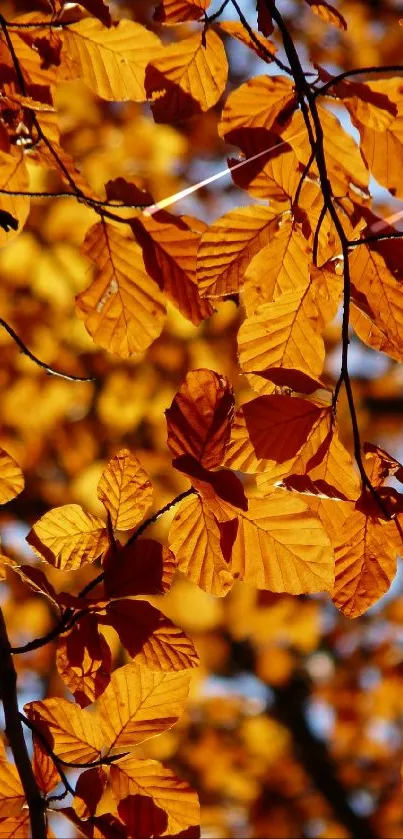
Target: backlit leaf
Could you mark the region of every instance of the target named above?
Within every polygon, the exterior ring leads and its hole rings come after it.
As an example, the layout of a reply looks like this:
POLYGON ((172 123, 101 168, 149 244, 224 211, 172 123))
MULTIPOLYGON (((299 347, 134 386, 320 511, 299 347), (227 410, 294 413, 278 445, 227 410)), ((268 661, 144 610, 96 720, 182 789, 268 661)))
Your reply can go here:
POLYGON ((79 568, 85 563, 94 561, 104 553, 108 546, 108 535, 104 524, 101 519, 84 511, 78 504, 70 504, 60 507, 56 507, 46 513, 34 525, 27 537, 27 541, 38 556, 57 568, 74 570, 79 568))
POLYGON ((13 816, 18 816, 25 802, 25 795, 19 775, 15 766, 6 759, 0 758, 0 783, 1 787, 0 814, 1 819, 13 816))
POLYGON ((347 24, 345 19, 337 8, 324 0, 306 0, 312 11, 319 17, 328 23, 332 24, 343 31, 347 29, 347 24))
POLYGON ((284 111, 291 112, 296 105, 296 97, 293 84, 286 76, 272 76, 262 75, 250 79, 229 95, 223 109, 219 130, 220 136, 230 141, 230 135, 240 128, 256 128, 269 130, 284 111))
POLYGON ((187 376, 166 414, 168 434, 168 445, 175 459, 182 455, 190 455, 206 469, 212 469, 221 465, 229 435, 234 412, 234 398, 232 388, 226 378, 210 370, 192 370, 187 376))
POLYGON ((87 329, 96 343, 113 353, 125 358, 142 353, 160 333, 163 327, 165 309, 160 291, 154 282, 146 272, 140 247, 111 225, 102 222, 93 226, 88 233, 81 252, 97 265, 97 275, 91 285, 76 297, 76 307, 79 317, 84 320, 87 329))
POLYGON ((170 550, 153 539, 140 539, 132 543, 129 543, 117 552, 107 555, 104 565, 105 585, 107 596, 112 597, 133 596, 147 594, 151 595, 164 593, 170 588, 176 569, 175 560, 170 550))
POLYGON ((24 489, 24 478, 21 470, 19 466, 12 456, 0 447, 0 504, 5 504, 19 494, 24 489))
POLYGON ((179 506, 171 525, 169 533, 169 545, 175 556, 178 564, 178 569, 192 581, 208 592, 216 596, 224 596, 233 584, 233 577, 221 549, 221 535, 219 525, 213 513, 198 495, 184 499, 179 506))
POLYGON ((152 100, 153 115, 156 122, 174 122, 200 112, 206 111, 215 105, 225 89, 228 72, 228 64, 222 41, 216 33, 209 29, 204 36, 199 33, 168 46, 156 58, 152 58, 147 68, 145 85, 148 98, 152 100))
POLYGON ((151 505, 153 492, 152 485, 139 460, 128 449, 122 449, 108 464, 102 475, 98 485, 98 496, 104 504, 110 515, 113 529, 126 530, 134 528, 138 525, 151 505))
POLYGON ((206 297, 223 297, 240 291, 246 269, 252 258, 269 241, 277 226, 275 211, 268 206, 251 206, 232 210, 213 223, 202 237, 197 258, 197 272, 200 294, 206 297))
POLYGON ((102 742, 99 718, 92 708, 91 711, 81 710, 75 703, 59 697, 55 697, 29 703, 24 706, 24 710, 28 717, 45 736, 56 755, 64 760, 82 765, 95 760, 99 758, 102 742))
POLYGON ((210 4, 210 0, 161 0, 154 13, 154 20, 161 23, 168 24, 174 24, 190 20, 199 20, 210 4))
POLYGON ((65 74, 68 78, 79 76, 100 97, 109 101, 144 101, 147 97, 144 86, 145 69, 151 57, 160 48, 160 42, 156 35, 137 23, 127 20, 120 20, 116 26, 105 28, 98 20, 89 17, 65 28, 63 32, 64 39, 63 64, 65 74))
POLYGON ((118 801, 123 799, 128 795, 151 796, 155 803, 167 813, 169 833, 177 833, 189 826, 199 822, 199 806, 196 793, 190 787, 187 782, 179 779, 171 770, 164 767, 158 762, 153 760, 139 760, 129 756, 110 768, 110 782, 113 793, 118 801))
POLYGON ((136 744, 156 735, 174 725, 183 709, 188 693, 190 677, 187 671, 169 672, 152 671, 132 663, 113 671, 109 686, 99 699, 97 704, 99 709, 103 733, 107 744, 108 752, 133 748, 136 744))
POLYGON ((76 701, 81 707, 85 707, 93 702, 103 691, 109 683, 112 662, 110 649, 103 636, 98 633, 97 620, 94 615, 89 614, 73 626, 71 630, 59 639, 56 656, 56 664, 59 674, 74 696, 76 701))
POLYGON ((23 227, 28 216, 30 205, 30 200, 29 196, 15 196, 6 192, 27 192, 29 188, 29 179, 24 157, 22 150, 17 147, 13 147, 8 154, 0 150, 0 188, 5 191, 0 193, 0 211, 9 214, 18 222, 18 226, 9 225, 7 230, 0 224, 0 248, 14 239, 19 233, 23 227))
POLYGON ((293 594, 309 593, 332 590, 334 576, 334 557, 330 541, 320 520, 313 515, 304 502, 289 493, 276 490, 267 496, 250 499, 248 513, 240 513, 237 533, 233 547, 231 567, 234 576, 258 588, 293 594))

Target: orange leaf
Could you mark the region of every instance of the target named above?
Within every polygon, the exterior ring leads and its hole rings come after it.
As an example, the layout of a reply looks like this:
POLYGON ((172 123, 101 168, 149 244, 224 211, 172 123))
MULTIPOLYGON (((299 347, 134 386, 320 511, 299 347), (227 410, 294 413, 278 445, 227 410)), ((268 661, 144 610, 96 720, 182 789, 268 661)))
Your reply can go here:
POLYGON ((343 31, 347 29, 347 24, 343 16, 339 10, 325 0, 306 0, 312 11, 318 16, 328 23, 332 24, 343 31))
POLYGON ((159 836, 166 831, 168 821, 166 813, 160 808, 159 808, 151 797, 136 794, 130 795, 120 800, 117 805, 119 816, 127 827, 129 836, 143 836, 150 837, 159 836))
POLYGON ((93 708, 91 711, 82 710, 74 703, 58 697, 28 703, 24 706, 24 710, 28 717, 43 734, 46 738, 50 746, 57 756, 66 761, 77 763, 81 765, 99 759, 102 743, 99 718, 93 708))
POLYGON ((153 341, 162 331, 165 313, 165 308, 161 294, 157 286, 146 272, 140 247, 132 240, 122 235, 119 229, 103 222, 94 225, 87 234, 81 252, 94 262, 98 268, 96 277, 92 284, 76 297, 76 307, 79 317, 84 320, 87 329, 96 343, 111 352, 125 358, 143 353, 153 341))
POLYGON ((241 22, 237 21, 220 21, 219 24, 221 30, 232 37, 235 38, 250 48, 262 59, 269 63, 277 51, 277 47, 274 43, 253 30, 254 38, 248 33, 241 22))
POLYGON ((219 134, 229 142, 233 141, 232 133, 241 128, 264 129, 268 131, 285 112, 289 115, 296 106, 297 101, 293 83, 286 76, 274 76, 262 75, 250 79, 229 95, 223 109, 219 130, 219 134))
POLYGON ((112 626, 118 634, 120 641, 132 658, 136 658, 136 663, 152 670, 175 671, 195 667, 198 663, 198 657, 192 642, 185 634, 158 610, 146 602, 127 599, 120 599, 112 602, 106 606, 105 615, 98 615, 99 622, 112 626))
POLYGON ((234 581, 231 571, 223 555, 221 548, 221 535, 218 522, 214 514, 198 495, 184 499, 181 503, 171 525, 169 533, 169 545, 175 555, 178 565, 178 569, 192 581, 206 591, 216 596, 224 596, 232 586, 234 581))
POLYGON ((276 214, 272 208, 265 206, 249 206, 230 211, 211 225, 202 237, 197 257, 197 272, 200 294, 207 297, 223 297, 240 291, 246 269, 252 258, 269 240, 277 225, 276 214))
POLYGON ((334 578, 334 556, 330 541, 320 520, 314 516, 303 501, 291 494, 280 490, 275 490, 270 494, 264 497, 250 499, 248 513, 240 513, 237 534, 233 545, 231 571, 238 578, 258 588, 293 594, 309 593, 332 590, 334 578))
POLYGON ((73 807, 78 816, 83 819, 88 819, 96 813, 97 807, 101 799, 106 786, 107 778, 105 770, 101 767, 93 767, 81 773, 78 779, 75 790, 75 795, 73 801, 73 807))
POLYGON ((234 409, 234 398, 232 388, 225 377, 209 370, 202 369, 190 371, 166 414, 168 433, 168 445, 175 459, 182 455, 190 455, 206 469, 213 469, 223 462, 225 447, 229 438, 234 409))
POLYGON ((336 576, 333 597, 335 605, 350 618, 358 617, 374 604, 389 588, 396 573, 397 561, 397 548, 389 538, 389 523, 368 515, 364 510, 355 509, 345 521, 335 548, 336 566, 336 576))
POLYGON ((132 662, 114 671, 109 685, 97 702, 100 714, 103 733, 107 744, 108 752, 134 747, 138 743, 150 738, 173 726, 181 714, 188 694, 190 677, 187 671, 172 672, 152 671, 132 662))
POLYGON ((110 782, 112 791, 117 801, 124 799, 129 795, 139 795, 151 797, 157 805, 167 813, 169 834, 176 834, 190 826, 198 823, 200 816, 197 796, 186 781, 180 780, 171 770, 164 767, 158 762, 153 760, 139 760, 132 757, 128 757, 111 766, 110 775, 110 782))
POLYGON ((289 203, 295 194, 301 178, 301 166, 295 153, 290 146, 285 145, 276 134, 271 134, 264 130, 239 129, 233 136, 233 142, 240 146, 246 158, 251 158, 258 153, 268 149, 268 153, 250 162, 237 169, 238 159, 228 161, 234 183, 239 187, 245 189, 252 195, 262 199, 268 199, 274 202, 289 203))
POLYGON ((169 24, 174 24, 191 20, 199 20, 210 4, 211 0, 161 0, 154 13, 154 20, 160 23, 169 24))
MULTIPOLYGON (((226 454, 225 463, 231 468, 248 473, 260 472, 272 474, 271 468, 276 465, 283 466, 285 475, 289 469, 295 472, 298 455, 302 458, 302 449, 304 450, 305 462, 313 455, 319 444, 325 437, 329 426, 330 408, 325 408, 305 399, 274 394, 267 396, 262 396, 245 403, 236 413, 226 454)), ((273 482, 281 476, 281 469, 276 469, 272 476, 273 482)))
POLYGON ((156 35, 139 24, 129 20, 120 20, 117 25, 107 29, 96 19, 87 17, 74 24, 70 25, 63 30, 64 48, 62 55, 62 70, 66 78, 80 77, 98 96, 109 101, 144 101, 147 97, 144 85, 146 67, 152 55, 159 51, 160 42, 156 35))
POLYGON ((176 569, 176 563, 170 550, 153 539, 142 539, 131 543, 129 543, 117 552, 108 554, 104 562, 105 588, 108 597, 136 596, 146 594, 151 595, 164 593, 170 588, 176 569))
MULTIPOLYGON (((372 174, 381 185, 385 187, 397 198, 403 197, 403 190, 398 172, 403 164, 403 124, 402 113, 401 80, 399 77, 367 82, 367 86, 373 94, 387 98, 388 102, 397 107, 397 112, 392 121, 390 122, 387 115, 380 114, 378 109, 378 118, 382 116, 382 122, 377 126, 373 119, 370 124, 362 118, 362 106, 360 110, 349 108, 353 119, 360 132, 362 154, 372 174), (394 162, 394 166, 389 165, 392 158, 394 162)), ((371 109, 371 115, 375 118, 374 109, 371 109)))
POLYGON ((380 447, 370 443, 364 443, 363 447, 363 451, 365 455, 365 468, 369 478, 373 486, 377 487, 381 486, 388 477, 393 476, 402 483, 403 479, 403 468, 402 464, 380 447))
POLYGON ((145 85, 148 99, 152 99, 152 109, 155 121, 171 123, 210 109, 219 99, 225 89, 228 73, 228 64, 222 41, 216 33, 210 29, 205 33, 199 33, 168 46, 155 58, 153 57, 147 67, 145 85))
MULTIPOLYGON (((0 839, 30 839, 31 835, 29 810, 26 807, 21 813, 21 807, 19 816, 4 819, 0 819, 0 839)), ((50 839, 51 835, 48 831, 49 839, 50 839)))
POLYGON ((364 245, 361 245, 354 250, 350 260, 350 267, 351 279, 353 285, 352 298, 355 305, 352 315, 352 323, 360 338, 373 348, 381 350, 397 360, 403 360, 403 302, 400 279, 394 275, 387 265, 382 255, 364 245))
POLYGON ((17 816, 21 813, 21 810, 25 803, 25 795, 19 775, 14 764, 11 764, 6 758, 0 758, 0 786, 1 790, 0 807, 0 819, 17 816))
POLYGON ((29 179, 23 152, 19 147, 12 147, 9 153, 0 150, 0 188, 6 192, 0 192, 0 211, 11 215, 18 223, 18 227, 9 226, 7 231, 0 224, 0 248, 7 244, 18 236, 25 223, 29 213, 30 205, 30 200, 29 196, 15 196, 6 193, 9 192, 27 192, 29 188, 29 179))
POLYGON ((59 507, 55 507, 39 519, 28 534, 27 541, 38 556, 60 569, 75 570, 85 563, 94 561, 106 551, 109 543, 107 531, 101 519, 84 511, 78 504, 70 504, 59 507))
POLYGON ((289 386, 306 393, 317 388, 316 380, 322 371, 325 355, 323 340, 315 328, 316 324, 309 298, 309 281, 305 288, 283 294, 271 302, 259 306, 255 313, 244 321, 238 333, 239 360, 242 370, 253 373, 261 372, 277 384, 289 386))
POLYGON ((208 301, 201 299, 196 279, 196 257, 201 237, 201 231, 192 228, 192 221, 176 217, 166 212, 161 211, 153 216, 144 215, 140 218, 132 219, 131 226, 137 240, 143 249, 143 256, 148 274, 156 281, 167 297, 187 319, 196 325, 213 313, 213 309, 208 301))
POLYGON ((47 795, 57 786, 61 779, 54 762, 39 740, 33 734, 33 743, 34 749, 32 765, 36 781, 42 793, 47 795))
POLYGON ((0 447, 0 504, 4 504, 11 500, 23 490, 24 486, 24 478, 21 470, 19 466, 12 456, 0 447))
POLYGON ((126 530, 134 528, 138 525, 151 505, 153 492, 152 485, 139 460, 128 449, 122 449, 109 462, 100 479, 97 490, 98 496, 105 506, 111 517, 112 528, 119 530, 126 530))
POLYGON ((76 701, 81 707, 85 707, 93 702, 105 689, 109 682, 112 663, 110 649, 106 641, 98 631, 97 617, 89 613, 76 623, 70 631, 59 638, 56 656, 56 664, 59 674, 74 696, 76 701))

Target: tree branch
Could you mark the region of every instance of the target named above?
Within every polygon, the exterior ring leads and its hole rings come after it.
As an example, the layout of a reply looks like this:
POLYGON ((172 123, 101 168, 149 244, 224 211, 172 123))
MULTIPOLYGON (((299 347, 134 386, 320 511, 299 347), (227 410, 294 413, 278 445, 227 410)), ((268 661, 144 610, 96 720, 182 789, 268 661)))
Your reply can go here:
POLYGON ((45 811, 46 804, 35 778, 25 741, 19 713, 17 693, 17 678, 6 627, 2 611, 0 608, 0 694, 4 709, 5 723, 5 729, 16 766, 26 798, 29 811, 32 835, 33 839, 47 839, 47 829, 45 811))
POLYGON ((49 374, 71 381, 80 382, 96 381, 95 377, 82 377, 66 373, 55 368, 47 364, 41 360, 29 350, 22 340, 8 323, 0 316, 0 324, 20 348, 21 352, 25 355, 38 366, 43 369, 49 374))

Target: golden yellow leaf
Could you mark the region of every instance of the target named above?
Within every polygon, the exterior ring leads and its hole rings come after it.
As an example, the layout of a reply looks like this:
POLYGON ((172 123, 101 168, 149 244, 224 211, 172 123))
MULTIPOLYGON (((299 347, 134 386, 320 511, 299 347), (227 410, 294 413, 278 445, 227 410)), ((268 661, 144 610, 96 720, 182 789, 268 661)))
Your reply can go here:
POLYGON ((267 62, 270 62, 271 58, 277 52, 277 48, 275 44, 255 30, 252 30, 255 38, 252 38, 240 21, 219 21, 219 25, 221 30, 232 37, 237 39, 251 49, 261 58, 267 62))
POLYGON ((223 297, 240 291, 246 269, 252 258, 270 239, 277 227, 276 213, 272 208, 265 206, 249 206, 230 211, 213 223, 202 237, 197 257, 197 276, 201 295, 207 297, 223 297))
POLYGON ((77 314, 84 322, 94 341, 107 350, 124 358, 140 354, 158 337, 163 327, 165 312, 162 296, 155 282, 146 273, 141 248, 132 240, 126 237, 112 225, 101 222, 96 224, 89 230, 82 247, 82 253, 94 262, 98 268, 96 278, 88 288, 77 296, 76 301, 77 314))
POLYGON ((219 525, 213 513, 198 495, 184 499, 181 503, 171 525, 169 533, 169 545, 175 556, 180 570, 193 582, 206 591, 216 596, 224 596, 233 584, 233 576, 221 550, 219 525))
MULTIPOLYGON (((398 77, 367 82, 366 86, 370 89, 371 93, 381 96, 387 97, 389 101, 397 107, 397 113, 391 122, 381 111, 382 121, 378 125, 373 121, 364 120, 361 106, 360 110, 349 108, 356 127, 360 130, 361 147, 362 153, 373 175, 381 185, 386 187, 395 197, 399 198, 403 197, 403 190, 399 173, 403 164, 403 106, 401 92, 402 81, 398 77)), ((370 113, 375 117, 374 113, 375 109, 371 108, 370 113)), ((379 120, 380 114, 378 109, 377 115, 379 120)))
POLYGON ((245 128, 261 128, 267 130, 271 129, 278 118, 285 110, 290 111, 295 108, 297 100, 292 81, 284 76, 273 76, 264 75, 251 78, 229 95, 223 109, 219 130, 220 136, 232 141, 230 135, 238 129, 245 128))
POLYGON ((355 304, 352 320, 353 325, 360 337, 371 347, 381 350, 397 360, 403 360, 403 297, 400 279, 392 273, 381 254, 365 245, 361 245, 353 250, 350 260, 350 270, 353 287, 352 292, 352 298, 355 304))
MULTIPOLYGON (((0 820, 0 839, 30 839, 31 835, 31 829, 29 813, 28 809, 20 810, 20 815, 0 820)), ((48 829, 47 836, 51 839, 51 834, 48 829)))
POLYGON ((74 78, 78 76, 97 94, 102 98, 109 101, 144 101, 147 97, 144 85, 146 67, 150 59, 160 48, 160 42, 157 36, 139 24, 128 20, 120 20, 115 27, 105 28, 98 20, 88 17, 63 29, 64 47, 62 54, 62 71, 67 78, 74 78))
POLYGON ((214 31, 208 29, 204 36, 201 32, 166 47, 156 58, 152 57, 146 71, 145 85, 148 98, 152 99, 152 109, 156 122, 174 122, 201 111, 206 111, 216 104, 226 86, 228 71, 228 63, 222 41, 214 31))
POLYGON ((253 314, 261 303, 270 302, 286 292, 295 291, 300 288, 306 288, 310 275, 309 269, 312 257, 310 248, 300 229, 293 222, 291 214, 285 214, 278 218, 278 229, 272 230, 268 244, 255 255, 245 273, 243 293, 243 300, 248 315, 253 314))
POLYGON ((246 190, 255 197, 281 203, 289 204, 296 192, 301 178, 301 166, 295 153, 290 146, 285 145, 277 135, 263 131, 261 136, 256 136, 253 131, 246 129, 244 133, 239 132, 236 141, 240 146, 246 158, 251 158, 269 148, 267 155, 262 155, 237 169, 238 159, 230 159, 229 163, 233 180, 236 185, 246 190))
POLYGON ((388 589, 396 573, 397 561, 397 547, 388 539, 388 523, 356 509, 346 520, 339 535, 338 542, 335 546, 336 570, 335 586, 332 597, 336 606, 350 618, 358 617, 379 599, 388 589))
POLYGON ((0 504, 6 503, 12 499, 22 491, 24 487, 24 478, 21 470, 19 466, 12 456, 7 453, 4 449, 0 448, 0 504))
POLYGON ((27 192, 29 188, 29 178, 25 163, 24 152, 18 147, 12 147, 9 153, 0 150, 0 188, 6 192, 0 192, 0 211, 10 214, 18 223, 17 230, 10 226, 6 232, 0 225, 0 248, 12 241, 21 231, 27 219, 30 207, 30 200, 29 196, 16 196, 7 194, 7 191, 14 192, 27 192))
POLYGON ((25 802, 25 795, 20 778, 15 765, 10 763, 6 758, 0 757, 0 786, 1 790, 0 807, 0 819, 19 815, 25 802))
POLYGON ((102 745, 102 738, 99 718, 94 708, 90 711, 82 710, 74 703, 60 697, 54 697, 28 703, 24 706, 24 710, 28 717, 44 735, 57 756, 67 761, 83 764, 99 759, 102 745))
POLYGON ((102 474, 97 490, 98 496, 110 514, 113 528, 119 530, 126 530, 134 528, 138 525, 151 505, 153 493, 152 485, 146 473, 138 459, 128 449, 122 449, 112 459, 102 474))
POLYGON ((161 0, 154 13, 154 20, 161 23, 167 24, 175 24, 183 21, 198 20, 207 9, 210 4, 211 0, 161 0))
POLYGON ((134 747, 138 743, 150 738, 171 727, 175 723, 182 712, 189 690, 190 676, 188 671, 170 672, 152 671, 134 663, 116 669, 112 675, 110 684, 97 702, 108 752, 134 747))
POLYGON ((170 834, 177 834, 188 827, 199 823, 200 811, 197 795, 184 780, 180 780, 171 770, 164 767, 158 762, 153 760, 139 760, 132 757, 128 757, 111 766, 110 775, 110 782, 113 794, 118 801, 123 799, 130 795, 136 795, 151 796, 156 804, 168 814, 168 829, 170 834))
POLYGON ((343 16, 337 8, 324 0, 307 0, 307 2, 313 12, 319 17, 328 23, 332 24, 342 31, 347 30, 347 23, 343 16))
POLYGON ((44 514, 34 525, 27 537, 27 541, 38 556, 57 568, 68 570, 75 570, 88 562, 92 562, 102 555, 107 549, 109 544, 107 531, 101 519, 84 511, 78 504, 69 504, 60 507, 56 507, 44 514))
MULTIPOLYGON (((343 128, 339 120, 324 107, 318 106, 318 110, 324 134, 324 149, 327 165, 327 170, 334 194, 338 196, 344 196, 351 188, 355 201, 361 195, 366 195, 369 181, 369 173, 361 156, 359 148, 352 137, 343 128)), ((282 132, 282 138, 291 145, 301 163, 306 166, 311 153, 311 149, 302 114, 300 110, 294 114, 286 130, 282 132)))
POLYGON ((302 391, 309 390, 310 382, 321 375, 325 356, 323 340, 315 329, 316 324, 312 316, 312 310, 309 304, 309 282, 304 288, 285 293, 272 302, 259 306, 255 313, 244 321, 238 333, 239 359, 241 368, 246 372, 261 372, 278 384, 293 386, 293 389, 302 391))
POLYGON ((305 503, 290 493, 275 489, 270 495, 250 499, 248 513, 241 512, 238 521, 238 529, 232 551, 231 572, 238 578, 258 588, 293 594, 309 593, 332 590, 334 578, 334 556, 330 541, 320 520, 313 515, 305 503))

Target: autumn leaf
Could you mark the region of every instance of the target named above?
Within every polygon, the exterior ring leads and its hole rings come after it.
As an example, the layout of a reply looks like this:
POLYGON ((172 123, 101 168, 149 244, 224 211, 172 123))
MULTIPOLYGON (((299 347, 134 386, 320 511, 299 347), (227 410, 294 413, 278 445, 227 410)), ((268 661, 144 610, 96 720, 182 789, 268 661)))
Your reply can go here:
POLYGON ((226 444, 228 440, 234 411, 234 401, 233 392, 226 378, 212 371, 203 369, 190 371, 166 414, 168 434, 168 445, 175 459, 182 455, 190 455, 206 469, 212 469, 222 464, 226 444))
POLYGON ((152 737, 171 727, 177 720, 183 708, 188 692, 190 678, 187 671, 171 672, 166 673, 148 670, 134 663, 116 669, 112 675, 110 684, 97 702, 103 733, 107 746, 108 753, 133 748, 136 744, 152 737))
POLYGON ((233 585, 234 579, 221 550, 221 534, 218 521, 209 507, 198 495, 182 500, 173 520, 169 532, 169 545, 175 556, 178 564, 178 569, 192 581, 208 592, 216 596, 224 596, 233 585))
POLYGON ((271 130, 278 119, 291 114, 296 105, 296 98, 293 83, 286 76, 275 76, 261 75, 248 80, 228 96, 222 114, 219 130, 220 136, 230 142, 235 132, 242 128, 271 130))
POLYGON ((102 614, 98 613, 97 617, 99 622, 113 627, 117 633, 122 644, 126 649, 131 657, 136 659, 136 664, 145 666, 151 670, 175 671, 195 667, 198 663, 198 657, 192 642, 177 626, 149 603, 126 598, 110 602, 102 614))
POLYGON ((39 519, 28 534, 27 541, 38 556, 57 568, 74 570, 80 568, 82 564, 96 560, 105 552, 108 546, 108 537, 106 528, 101 519, 84 511, 78 504, 71 504, 60 507, 55 507, 39 519))
POLYGON ((98 485, 98 496, 105 506, 111 517, 112 528, 119 530, 126 530, 134 528, 138 525, 151 505, 153 492, 152 485, 146 473, 137 458, 127 449, 122 449, 108 464, 102 475, 98 485))
POLYGON ((268 206, 253 206, 232 210, 211 225, 201 239, 197 260, 197 272, 200 294, 207 297, 223 297, 240 291, 243 282, 245 271, 252 258, 269 240, 277 225, 275 211, 268 206))
POLYGON ((74 696, 76 701, 82 708, 92 703, 103 691, 109 683, 112 664, 111 650, 103 637, 98 631, 97 617, 92 614, 88 614, 59 639, 56 656, 56 664, 59 674, 74 696))
POLYGON ((29 213, 30 205, 29 195, 23 196, 14 196, 12 192, 28 192, 29 180, 23 153, 19 148, 11 148, 8 154, 0 149, 0 189, 0 210, 2 214, 3 220, 9 219, 7 225, 0 225, 0 248, 14 239, 23 228, 29 213))
POLYGON ((352 512, 345 522, 335 546, 336 574, 333 598, 335 605, 350 618, 358 617, 379 599, 389 588, 396 573, 397 559, 397 549, 391 538, 389 524, 380 517, 374 517, 371 510, 367 513, 365 506, 352 512))
POLYGON ((161 23, 167 24, 174 24, 190 20, 199 20, 210 4, 210 0, 162 0, 157 6, 154 13, 154 20, 161 23))
POLYGON ((334 557, 330 541, 321 523, 300 499, 280 490, 276 490, 264 497, 250 499, 248 512, 239 514, 238 528, 232 551, 231 572, 238 578, 256 587, 272 591, 296 594, 332 590, 334 576, 334 557))
POLYGON ((14 764, 12 764, 4 758, 0 758, 0 781, 2 794, 0 802, 0 819, 18 816, 25 802, 25 795, 18 772, 14 764))
POLYGON ((269 63, 277 51, 276 45, 271 41, 263 37, 257 32, 252 29, 253 37, 244 27, 239 21, 219 21, 220 30, 243 43, 256 53, 259 57, 269 63))
POLYGON ((163 327, 165 310, 162 298, 157 286, 146 272, 140 248, 137 244, 111 225, 102 222, 93 226, 87 234, 81 252, 97 265, 97 273, 95 279, 89 287, 76 297, 76 308, 79 316, 85 323, 87 329, 97 343, 104 348, 125 358, 142 353, 160 333, 163 327))
POLYGON ((170 550, 153 539, 141 539, 132 543, 128 543, 115 553, 107 554, 104 564, 104 571, 105 589, 108 597, 114 597, 161 594, 165 592, 170 588, 176 569, 176 562, 170 550))
POLYGON ((3 449, 0 448, 0 504, 5 504, 19 494, 24 489, 24 478, 20 467, 11 455, 3 449))
POLYGON ((60 776, 54 762, 38 738, 33 735, 33 746, 34 748, 32 762, 32 766, 36 781, 42 793, 47 795, 57 786, 60 781, 60 776))
POLYGON ((24 710, 30 720, 42 733, 57 756, 64 760, 82 765, 100 758, 102 742, 99 719, 93 709, 89 711, 82 711, 75 703, 59 697, 55 697, 29 703, 24 706, 24 710))
POLYGON ((154 760, 139 760, 130 756, 120 761, 111 767, 110 774, 111 789, 117 801, 124 799, 129 795, 139 795, 151 797, 154 802, 168 814, 168 829, 170 833, 178 833, 199 821, 199 806, 196 794, 185 781, 180 780, 171 770, 164 767, 158 762, 154 760))
POLYGON ((160 42, 156 35, 137 23, 127 20, 120 20, 116 26, 105 28, 98 20, 89 17, 67 27, 63 33, 64 44, 62 70, 66 78, 74 78, 78 76, 100 97, 109 101, 143 101, 148 97, 144 87, 145 70, 150 58, 160 48, 160 42))
POLYGON ((352 298, 354 302, 354 311, 352 315, 352 323, 358 334, 368 345, 384 352, 398 360, 402 360, 403 356, 402 337, 403 309, 403 303, 400 280, 389 269, 382 255, 364 245, 353 251, 350 264, 351 270, 351 279, 353 286, 352 298))
POLYGON ((143 256, 147 272, 158 284, 166 296, 186 318, 196 325, 213 313, 213 309, 208 300, 201 299, 196 277, 196 257, 201 237, 200 230, 192 228, 192 220, 177 217, 161 211, 151 217, 145 214, 140 218, 132 218, 131 225, 134 235, 143 249, 143 256))
POLYGON ((165 47, 161 53, 151 60, 147 67, 145 85, 148 98, 152 100, 152 111, 156 122, 173 122, 190 116, 198 112, 203 112, 213 107, 221 96, 226 86, 228 71, 228 63, 222 42, 218 35, 210 29, 204 34, 198 33, 181 41, 165 47))
POLYGON ((347 23, 344 17, 336 7, 324 0, 306 0, 311 9, 318 17, 342 30, 347 30, 347 23))

